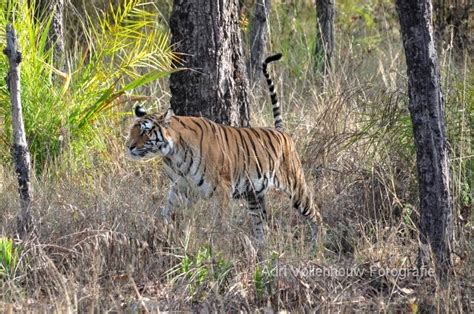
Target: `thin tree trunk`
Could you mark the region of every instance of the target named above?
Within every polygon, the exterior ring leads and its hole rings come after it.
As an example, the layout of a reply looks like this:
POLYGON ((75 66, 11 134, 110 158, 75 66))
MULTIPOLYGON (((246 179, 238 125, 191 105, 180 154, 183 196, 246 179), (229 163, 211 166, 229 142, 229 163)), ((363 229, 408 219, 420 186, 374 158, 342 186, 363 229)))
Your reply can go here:
POLYGON ((441 91, 439 71, 432 27, 432 8, 429 0, 396 0, 396 6, 399 17, 406 58, 408 82, 409 108, 413 124, 417 161, 417 169, 419 186, 421 218, 420 223, 420 239, 421 243, 419 259, 419 267, 426 266, 428 262, 430 246, 433 254, 438 275, 445 280, 452 265, 451 256, 451 249, 453 232, 452 209, 449 187, 449 167, 444 114, 444 104, 441 91))
POLYGON ((267 33, 267 24, 268 18, 271 8, 271 0, 257 0, 255 7, 255 14, 251 25, 250 42, 250 58, 248 66, 248 71, 250 83, 256 82, 262 75, 261 66, 265 52, 265 48, 267 33))
POLYGON ((51 22, 49 30, 46 48, 49 49, 53 48, 53 58, 55 67, 64 72, 66 71, 65 45, 64 38, 64 0, 36 0, 35 17, 38 22, 43 23, 47 21, 51 18, 51 22))
POLYGON ((317 67, 321 69, 323 74, 327 74, 332 65, 333 52, 335 44, 334 41, 334 29, 335 7, 335 0, 315 0, 316 11, 317 15, 316 49, 317 67))
POLYGON ((6 79, 11 96, 12 110, 12 119, 14 139, 14 145, 13 149, 16 168, 16 172, 18 177, 20 200, 21 210, 18 216, 17 232, 22 238, 32 230, 32 219, 30 210, 31 196, 30 175, 31 167, 30 156, 28 150, 23 120, 20 89, 20 67, 21 57, 15 32, 11 24, 8 24, 6 28, 7 46, 4 52, 7 56, 9 60, 10 70, 6 79))
POLYGON ((170 28, 172 36, 171 42, 176 52, 181 54, 183 65, 190 69, 172 74, 170 78, 171 106, 177 115, 186 115, 203 116, 218 122, 238 126, 247 126, 249 122, 248 101, 247 91, 248 85, 246 71, 243 59, 240 29, 239 24, 239 9, 238 0, 217 0, 213 1, 203 0, 175 0, 170 20, 170 28))
POLYGON ((64 72, 66 70, 65 55, 64 30, 64 18, 63 20, 64 12, 64 0, 54 0, 50 5, 53 16, 52 21, 51 27, 49 31, 49 42, 53 45, 54 53, 53 57, 55 64, 57 68, 64 72))
POLYGON ((439 48, 442 47, 443 42, 445 42, 445 46, 453 46, 453 51, 456 57, 462 57, 464 54, 466 49, 469 49, 469 19, 471 8, 473 7, 472 0, 433 0, 434 24, 434 32, 439 48))

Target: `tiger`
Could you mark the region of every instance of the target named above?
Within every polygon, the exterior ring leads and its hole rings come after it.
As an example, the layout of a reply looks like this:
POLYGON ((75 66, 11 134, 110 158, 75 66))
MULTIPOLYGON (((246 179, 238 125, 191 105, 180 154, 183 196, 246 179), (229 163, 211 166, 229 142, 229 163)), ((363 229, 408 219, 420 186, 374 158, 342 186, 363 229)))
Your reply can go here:
POLYGON ((135 120, 131 127, 126 145, 129 157, 138 160, 148 159, 158 156, 162 158, 164 169, 171 182, 165 205, 161 209, 161 214, 166 222, 170 222, 178 201, 185 201, 189 207, 193 204, 190 190, 203 199, 218 195, 231 199, 240 198, 246 200, 253 227, 254 236, 260 245, 264 240, 263 222, 266 218, 266 193, 272 188, 283 191, 290 197, 292 205, 309 222, 311 229, 311 239, 316 240, 321 221, 321 217, 312 200, 312 194, 306 182, 301 163, 293 140, 284 130, 281 110, 273 82, 267 70, 267 64, 281 59, 283 54, 279 53, 266 58, 262 64, 262 70, 267 82, 273 110, 274 128, 266 127, 235 127, 216 123, 204 117, 186 116, 175 115, 170 107, 164 114, 154 113, 147 113, 142 106, 135 106, 135 120))

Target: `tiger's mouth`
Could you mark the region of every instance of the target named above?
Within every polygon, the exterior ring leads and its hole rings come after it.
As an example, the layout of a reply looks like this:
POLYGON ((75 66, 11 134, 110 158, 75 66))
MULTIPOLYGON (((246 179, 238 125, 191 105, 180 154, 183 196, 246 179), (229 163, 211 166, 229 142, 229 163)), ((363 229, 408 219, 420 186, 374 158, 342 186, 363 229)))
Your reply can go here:
POLYGON ((131 159, 136 160, 140 159, 144 157, 144 154, 136 151, 135 149, 127 149, 127 153, 126 156, 131 159))
POLYGON ((135 159, 136 160, 145 158, 147 154, 148 153, 146 149, 142 148, 143 149, 133 148, 128 148, 127 151, 128 152, 127 154, 131 159, 135 159))
POLYGON ((158 156, 159 156, 158 151, 142 148, 141 149, 133 148, 132 149, 128 148, 127 151, 127 157, 134 160, 147 160, 152 159, 158 156))

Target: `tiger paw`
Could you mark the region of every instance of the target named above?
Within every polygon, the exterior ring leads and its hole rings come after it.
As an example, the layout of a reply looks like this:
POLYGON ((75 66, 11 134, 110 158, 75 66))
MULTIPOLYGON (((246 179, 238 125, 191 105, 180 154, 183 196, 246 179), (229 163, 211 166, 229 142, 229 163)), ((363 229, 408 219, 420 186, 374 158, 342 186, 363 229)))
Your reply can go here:
POLYGON ((172 214, 170 209, 165 207, 162 207, 161 210, 161 216, 163 219, 165 224, 172 224, 174 219, 172 218, 174 218, 172 214))

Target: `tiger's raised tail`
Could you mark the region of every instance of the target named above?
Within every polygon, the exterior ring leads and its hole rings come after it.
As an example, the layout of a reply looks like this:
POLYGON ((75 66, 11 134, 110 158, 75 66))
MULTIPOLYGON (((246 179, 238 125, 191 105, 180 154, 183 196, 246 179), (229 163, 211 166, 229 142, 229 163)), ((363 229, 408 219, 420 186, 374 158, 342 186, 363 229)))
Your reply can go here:
POLYGON ((263 73, 266 79, 270 93, 273 111, 274 120, 275 128, 280 131, 283 131, 283 123, 281 113, 280 105, 279 105, 273 82, 267 70, 268 63, 281 59, 282 55, 281 53, 277 53, 277 54, 267 57, 264 61, 262 65, 263 73))

